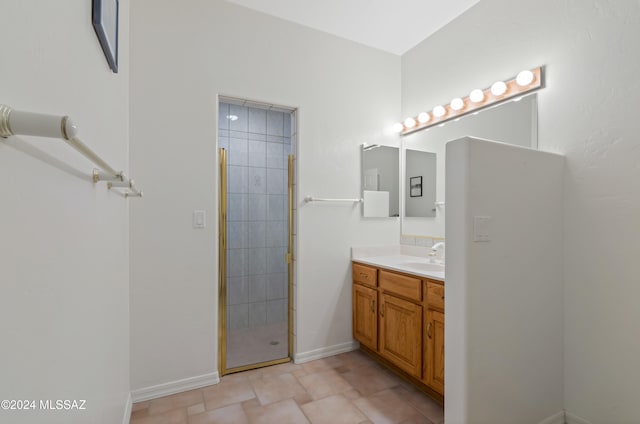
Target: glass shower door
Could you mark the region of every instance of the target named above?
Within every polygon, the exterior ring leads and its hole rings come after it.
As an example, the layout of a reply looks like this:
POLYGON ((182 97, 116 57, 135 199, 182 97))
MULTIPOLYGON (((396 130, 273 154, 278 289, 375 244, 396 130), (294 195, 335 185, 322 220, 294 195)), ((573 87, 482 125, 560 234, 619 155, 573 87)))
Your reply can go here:
POLYGON ((289 170, 291 146, 291 113, 229 103, 220 103, 220 124, 221 192, 221 248, 221 286, 221 357, 223 374, 288 361, 290 356, 290 285, 289 281, 290 243, 290 207, 289 196, 292 176, 289 170))

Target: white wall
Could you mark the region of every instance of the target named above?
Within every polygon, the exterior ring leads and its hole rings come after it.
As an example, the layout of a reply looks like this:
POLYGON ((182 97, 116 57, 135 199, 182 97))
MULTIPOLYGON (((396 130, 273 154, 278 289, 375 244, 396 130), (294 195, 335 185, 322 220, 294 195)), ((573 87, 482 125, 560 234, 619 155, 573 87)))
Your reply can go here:
POLYGON ((430 38, 403 56, 403 117, 423 107, 445 101, 477 85, 484 86, 499 78, 511 77, 521 69, 546 64, 546 87, 539 94, 539 149, 565 154, 567 165, 564 184, 565 222, 564 244, 565 328, 564 398, 567 411, 594 423, 634 423, 639 417, 637 383, 640 379, 640 339, 634 335, 640 333, 640 309, 636 307, 640 292, 636 263, 640 208, 640 153, 638 149, 640 122, 636 116, 640 86, 637 82, 640 59, 635 53, 640 33, 640 4, 636 1, 575 0, 526 2, 513 2, 506 0, 484 0, 430 38))
POLYGON ((448 423, 461 424, 536 424, 563 412, 563 314, 562 245, 563 213, 562 196, 563 158, 559 155, 466 137, 449 143, 446 148, 448 206, 446 229, 447 239, 446 356, 445 415, 448 423), (489 241, 474 241, 474 218, 479 216, 489 217, 489 241))
MULTIPOLYGON (((132 385, 136 390, 195 376, 213 376, 217 369, 217 226, 216 95, 221 94, 299 108, 299 133, 297 197, 357 197, 360 192, 360 143, 398 144, 398 138, 382 132, 398 119, 400 107, 400 58, 217 0, 168 1, 138 0, 132 3, 131 136, 132 169, 137 179, 144 181, 145 201, 132 205, 131 221, 132 385), (194 209, 206 210, 208 226, 203 230, 191 229, 191 214, 194 209)), ((360 207, 349 204, 298 204, 297 307, 297 354, 351 342, 350 247, 355 244, 381 244, 398 243, 399 220, 362 220, 360 207)))
MULTIPOLYGON (((0 218, 0 330, 2 337, 0 356, 0 399, 66 400, 86 400, 85 411, 0 411, 0 421, 15 423, 99 423, 110 424, 122 422, 129 394, 129 241, 128 201, 108 192, 104 185, 93 186, 90 176, 93 165, 60 140, 24 137, 12 137, 0 140, 0 191, 3 197, 0 218)), ((0 65, 0 102, 15 109, 71 116, 80 127, 79 137, 113 165, 128 170, 128 45, 129 1, 120 0, 120 73, 114 74, 110 71, 91 23, 91 1, 69 0, 63 2, 8 0, 1 2, 0 31, 3 43, 0 65)))

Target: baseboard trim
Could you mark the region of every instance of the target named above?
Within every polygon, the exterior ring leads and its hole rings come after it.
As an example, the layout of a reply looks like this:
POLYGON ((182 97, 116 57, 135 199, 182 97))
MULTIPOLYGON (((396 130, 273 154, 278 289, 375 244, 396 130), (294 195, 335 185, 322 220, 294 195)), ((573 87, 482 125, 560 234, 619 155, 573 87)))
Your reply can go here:
POLYGON ((352 341, 335 345, 312 350, 305 352, 301 352, 294 355, 294 362, 297 364, 308 362, 313 360, 320 359, 331 356, 352 351, 359 348, 359 344, 356 340, 352 341))
POLYGON ((568 424, 590 424, 592 423, 588 421, 575 415, 568 412, 565 412, 565 423, 568 424))
POLYGON ((122 423, 125 424, 130 424, 130 420, 132 412, 132 402, 133 404, 131 392, 129 392, 127 396, 127 398, 124 411, 122 423))
POLYGON ((561 411, 547 418, 539 423, 540 424, 565 424, 565 411, 561 411))
POLYGON ((200 388, 220 383, 219 373, 216 370, 216 372, 208 374, 187 378, 148 387, 134 390, 131 393, 133 403, 145 401, 182 392, 200 388))

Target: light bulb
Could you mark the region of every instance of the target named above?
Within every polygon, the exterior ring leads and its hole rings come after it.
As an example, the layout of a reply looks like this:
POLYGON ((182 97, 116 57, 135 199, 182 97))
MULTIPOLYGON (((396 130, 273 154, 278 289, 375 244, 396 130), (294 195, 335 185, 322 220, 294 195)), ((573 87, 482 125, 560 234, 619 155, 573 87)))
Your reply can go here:
POLYGON ((433 115, 438 118, 439 118, 445 115, 446 113, 446 111, 444 107, 440 105, 437 106, 433 108, 433 115))
POLYGON ((450 105, 453 110, 457 111, 461 110, 464 106, 464 103, 462 99, 460 98, 455 98, 451 101, 450 105))
POLYGON ((423 124, 429 122, 431 118, 431 116, 426 112, 421 112, 418 116, 418 121, 423 124))
POLYGON ((532 83, 534 79, 534 75, 532 71, 528 70, 524 70, 517 74, 516 81, 519 86, 526 86, 532 83))
POLYGON ((399 123, 394 123, 392 129, 394 133, 398 133, 402 132, 403 128, 404 128, 402 124, 402 123, 397 122, 399 123))
POLYGON ((415 119, 411 117, 407 118, 406 118, 404 122, 404 126, 407 128, 413 128, 417 123, 415 119))
POLYGON ((475 103, 478 103, 483 101, 485 96, 483 91, 479 89, 476 89, 472 90, 469 96, 470 100, 475 103))
POLYGON ((496 81, 491 87, 491 93, 495 96, 499 96, 504 94, 507 90, 507 85, 502 81, 496 81))

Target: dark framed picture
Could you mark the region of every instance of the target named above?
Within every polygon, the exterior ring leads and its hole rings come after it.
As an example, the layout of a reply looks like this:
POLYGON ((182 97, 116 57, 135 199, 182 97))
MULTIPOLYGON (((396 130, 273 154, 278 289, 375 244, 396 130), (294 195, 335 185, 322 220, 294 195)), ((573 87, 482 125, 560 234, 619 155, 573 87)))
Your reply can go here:
POLYGON ((410 177, 410 197, 422 197, 422 176, 417 176, 415 177, 410 177))
POLYGON ((92 23, 110 68, 114 73, 118 73, 118 12, 119 4, 118 0, 92 0, 92 23))

